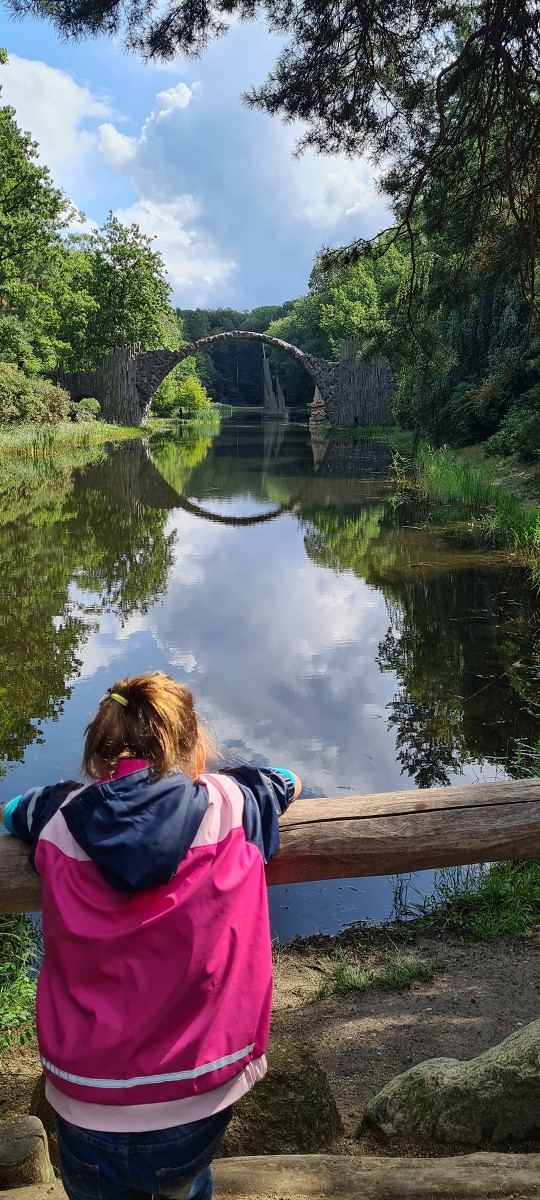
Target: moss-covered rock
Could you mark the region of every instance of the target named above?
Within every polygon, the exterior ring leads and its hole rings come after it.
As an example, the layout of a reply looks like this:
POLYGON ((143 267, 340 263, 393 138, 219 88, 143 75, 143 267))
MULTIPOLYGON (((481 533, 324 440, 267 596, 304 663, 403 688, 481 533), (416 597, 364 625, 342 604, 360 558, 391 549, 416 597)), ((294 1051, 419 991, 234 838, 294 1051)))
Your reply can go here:
POLYGON ((279 1153, 312 1153, 329 1149, 343 1130, 335 1101, 324 1072, 308 1050, 294 1040, 272 1034, 268 1052, 268 1072, 264 1079, 234 1106, 234 1114, 220 1151, 222 1157, 279 1153))
POLYGON ((535 1021, 477 1057, 464 1062, 448 1058, 433 1059, 419 1064, 392 1080, 367 1104, 357 1137, 369 1130, 386 1139, 397 1138, 421 1145, 436 1143, 448 1145, 485 1146, 519 1143, 540 1133, 540 1021, 535 1021))

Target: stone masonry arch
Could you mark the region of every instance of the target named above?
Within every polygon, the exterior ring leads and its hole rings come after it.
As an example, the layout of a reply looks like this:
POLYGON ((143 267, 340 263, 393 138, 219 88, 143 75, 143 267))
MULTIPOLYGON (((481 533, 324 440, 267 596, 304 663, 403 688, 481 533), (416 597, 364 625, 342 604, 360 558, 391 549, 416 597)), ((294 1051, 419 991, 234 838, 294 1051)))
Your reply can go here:
POLYGON ((144 426, 147 422, 152 398, 158 386, 177 364, 201 351, 222 343, 235 340, 256 341, 291 355, 306 371, 315 385, 310 423, 334 426, 359 426, 391 424, 390 404, 394 386, 388 363, 383 359, 362 360, 358 341, 352 340, 343 344, 339 362, 318 358, 281 339, 262 333, 240 330, 214 334, 183 346, 177 350, 161 349, 142 351, 138 345, 117 350, 105 358, 98 370, 52 374, 54 381, 67 389, 73 399, 91 395, 100 402, 103 418, 110 422, 134 426, 144 426))
POLYGON ((159 385, 177 364, 187 358, 221 343, 239 340, 260 342, 290 355, 304 368, 313 381, 314 387, 318 389, 328 418, 334 410, 336 397, 335 392, 338 380, 339 364, 331 361, 318 359, 302 351, 290 343, 267 334, 241 330, 210 335, 187 345, 176 351, 164 350, 157 350, 139 353, 137 357, 136 376, 136 391, 144 425, 147 418, 152 398, 159 385))

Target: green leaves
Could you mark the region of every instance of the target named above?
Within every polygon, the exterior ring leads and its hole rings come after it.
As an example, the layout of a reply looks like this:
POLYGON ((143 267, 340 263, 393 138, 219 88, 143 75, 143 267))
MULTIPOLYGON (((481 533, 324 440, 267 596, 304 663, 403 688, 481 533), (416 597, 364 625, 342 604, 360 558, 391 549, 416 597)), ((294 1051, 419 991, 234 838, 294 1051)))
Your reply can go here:
MULTIPOLYGON (((60 190, 54 187, 48 169, 37 162, 38 147, 29 134, 21 131, 15 120, 14 109, 3 105, 0 109, 0 357, 16 363, 29 371, 51 368, 56 361, 55 316, 47 285, 47 277, 62 230, 74 215, 73 207, 60 190)), ((2 51, 0 65, 5 65, 8 56, 2 51)))
POLYGON ((16 1039, 20 1045, 30 1039, 34 1031, 34 1016, 36 981, 41 941, 40 930, 33 924, 31 916, 21 916, 0 917, 0 1051, 7 1048, 16 1039))

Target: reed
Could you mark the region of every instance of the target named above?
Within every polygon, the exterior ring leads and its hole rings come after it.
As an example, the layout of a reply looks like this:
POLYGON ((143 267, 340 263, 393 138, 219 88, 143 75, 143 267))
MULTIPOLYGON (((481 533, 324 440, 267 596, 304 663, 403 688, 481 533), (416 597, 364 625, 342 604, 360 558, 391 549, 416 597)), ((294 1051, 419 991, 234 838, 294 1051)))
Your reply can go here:
MULTIPOLYGON (((527 504, 514 492, 506 491, 495 482, 490 467, 482 463, 472 463, 465 459, 456 458, 447 448, 434 448, 426 443, 420 443, 410 469, 400 461, 397 465, 397 475, 402 486, 412 486, 424 499, 436 499, 444 503, 458 503, 474 520, 477 527, 490 541, 518 549, 540 550, 540 505, 527 504)), ((538 569, 533 557, 532 565, 538 569)))
POLYGON ((412 921, 416 933, 423 930, 489 942, 504 936, 532 936, 537 928, 540 909, 540 862, 532 860, 528 862, 506 862, 489 865, 445 868, 437 871, 432 891, 422 896, 415 887, 413 876, 400 877, 396 883, 394 896, 395 916, 396 921, 412 921))
POLYGON ((123 427, 96 421, 84 423, 63 423, 56 425, 30 424, 24 425, 0 426, 0 462, 30 459, 36 460, 55 459, 58 455, 74 450, 101 446, 107 443, 123 441, 147 436, 147 430, 140 428, 123 427))

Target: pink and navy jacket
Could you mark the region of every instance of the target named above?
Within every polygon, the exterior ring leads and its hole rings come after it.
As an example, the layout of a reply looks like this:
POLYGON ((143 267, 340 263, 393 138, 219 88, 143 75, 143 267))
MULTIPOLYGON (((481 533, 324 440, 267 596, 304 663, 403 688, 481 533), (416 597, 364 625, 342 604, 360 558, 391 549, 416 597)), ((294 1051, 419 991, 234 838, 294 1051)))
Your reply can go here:
POLYGON ((156 780, 147 762, 124 759, 113 779, 83 788, 73 781, 29 791, 6 807, 5 826, 32 846, 29 859, 42 879, 44 955, 36 994, 38 1038, 50 1103, 65 1119, 85 1128, 125 1131, 164 1128, 205 1117, 234 1102, 265 1074, 272 991, 271 945, 264 866, 279 846, 278 818, 294 797, 294 779, 287 771, 246 766, 193 779, 179 773, 156 780))

